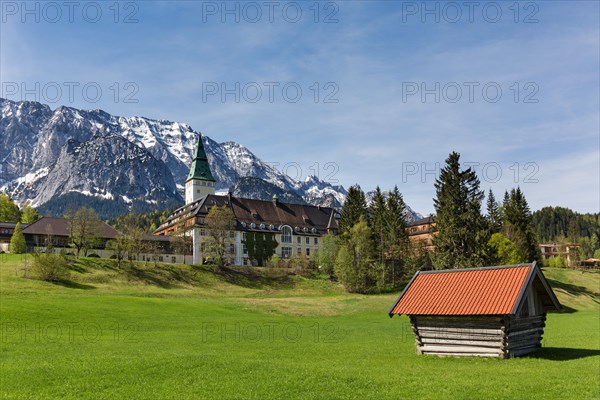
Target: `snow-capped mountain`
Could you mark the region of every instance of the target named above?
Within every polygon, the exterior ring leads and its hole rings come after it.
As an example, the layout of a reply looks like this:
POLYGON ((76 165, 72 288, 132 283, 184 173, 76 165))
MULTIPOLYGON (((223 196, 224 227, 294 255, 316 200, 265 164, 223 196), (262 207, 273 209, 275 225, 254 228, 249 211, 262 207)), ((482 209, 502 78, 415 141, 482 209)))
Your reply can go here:
MULTIPOLYGON (((62 213, 60 205, 76 198, 79 204, 87 199, 98 208, 122 212, 135 205, 135 209, 154 208, 158 205, 183 204, 181 195, 199 133, 186 124, 162 120, 154 120, 142 117, 118 117, 99 110, 81 110, 63 106, 52 110, 47 105, 28 101, 18 102, 0 99, 0 191, 7 192, 18 204, 29 200, 34 205, 55 213, 62 213)), ((254 155, 249 149, 235 142, 218 143, 203 134, 203 140, 217 189, 223 191, 232 188, 238 196, 250 196, 251 192, 256 192, 257 180, 245 180, 236 185, 244 177, 258 178, 273 186, 263 185, 264 190, 277 188, 310 204, 340 207, 347 193, 343 187, 332 185, 310 176, 303 182, 296 181, 272 167, 254 155)))

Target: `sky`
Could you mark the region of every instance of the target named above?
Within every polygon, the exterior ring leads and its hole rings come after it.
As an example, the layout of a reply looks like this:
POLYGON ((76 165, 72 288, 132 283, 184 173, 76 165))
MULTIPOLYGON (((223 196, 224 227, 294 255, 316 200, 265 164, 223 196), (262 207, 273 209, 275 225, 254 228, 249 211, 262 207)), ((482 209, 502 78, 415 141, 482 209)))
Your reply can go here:
POLYGON ((309 174, 346 187, 358 183, 365 191, 397 185, 410 207, 424 214, 433 212, 434 182, 450 151, 460 152, 462 165, 474 167, 486 192, 491 188, 499 199, 510 188, 521 186, 533 211, 546 206, 564 206, 579 212, 600 212, 600 3, 596 1, 473 2, 351 1, 262 1, 252 2, 174 1, 42 2, 0 1, 0 97, 16 100, 36 100, 55 108, 62 105, 86 109, 101 109, 120 116, 135 115, 187 123, 218 142, 235 141, 295 179, 304 180, 309 174))

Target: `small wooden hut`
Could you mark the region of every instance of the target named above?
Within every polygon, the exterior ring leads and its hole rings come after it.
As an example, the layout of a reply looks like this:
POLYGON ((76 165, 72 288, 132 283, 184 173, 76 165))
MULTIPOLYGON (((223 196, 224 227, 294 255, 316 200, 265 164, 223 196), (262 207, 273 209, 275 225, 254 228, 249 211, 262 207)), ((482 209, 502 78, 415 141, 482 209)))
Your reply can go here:
POLYGON ((561 306, 539 267, 534 263, 529 264, 463 269, 417 272, 388 312, 390 316, 405 314, 409 316, 416 341, 417 353, 442 356, 485 356, 507 358, 524 355, 540 348, 548 309, 560 310, 561 306))

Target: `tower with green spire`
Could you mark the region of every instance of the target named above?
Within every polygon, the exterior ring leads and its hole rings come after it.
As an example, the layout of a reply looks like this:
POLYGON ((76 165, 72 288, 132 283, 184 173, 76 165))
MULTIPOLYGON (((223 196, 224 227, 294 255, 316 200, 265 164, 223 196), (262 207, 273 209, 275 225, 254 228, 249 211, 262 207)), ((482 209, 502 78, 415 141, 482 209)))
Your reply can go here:
POLYGON ((202 136, 200 134, 189 173, 185 183, 186 205, 196 201, 209 194, 215 194, 214 186, 215 180, 212 175, 202 140, 202 136))

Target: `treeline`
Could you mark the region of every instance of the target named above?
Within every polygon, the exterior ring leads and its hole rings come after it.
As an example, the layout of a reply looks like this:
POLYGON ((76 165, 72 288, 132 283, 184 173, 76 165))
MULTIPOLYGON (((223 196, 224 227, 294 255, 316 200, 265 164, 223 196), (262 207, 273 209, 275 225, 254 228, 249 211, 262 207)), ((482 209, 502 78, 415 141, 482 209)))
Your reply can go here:
POLYGON ((559 207, 545 207, 533 213, 532 219, 535 230, 540 241, 546 243, 565 243, 569 242, 581 244, 581 258, 587 258, 594 257, 595 253, 600 259, 600 214, 579 214, 567 208, 559 207))
POLYGON ((339 223, 339 236, 328 235, 322 239, 319 251, 319 263, 324 272, 339 280, 349 292, 365 293, 386 291, 397 288, 401 283, 406 281, 415 271, 430 263, 429 254, 420 244, 410 242, 406 230, 407 223, 405 215, 406 207, 402 195, 396 187, 388 193, 386 198, 378 186, 371 204, 367 206, 365 195, 358 184, 349 188, 347 197, 342 208, 339 223))
POLYGON ((506 191, 502 202, 497 202, 491 189, 487 198, 487 213, 482 213, 482 206, 485 196, 476 173, 470 168, 462 169, 460 165, 460 155, 454 151, 449 156, 435 183, 436 193, 434 204, 436 215, 434 219, 435 230, 432 241, 432 248, 427 248, 422 242, 410 241, 406 232, 405 207, 404 200, 397 187, 392 190, 386 200, 378 187, 371 205, 367 206, 365 196, 358 185, 351 187, 341 212, 339 237, 325 237, 319 252, 321 266, 344 285, 348 291, 364 293, 382 291, 394 288, 406 281, 419 269, 444 269, 478 267, 489 265, 524 263, 541 260, 541 256, 529 206, 520 187, 506 191))
POLYGON ((20 222, 26 224, 34 222, 41 217, 38 211, 28 203, 25 203, 22 208, 19 208, 9 196, 4 194, 0 194, 0 222, 9 222, 16 223, 20 222))
POLYGON ((175 209, 155 210, 144 213, 131 213, 123 214, 108 221, 108 224, 120 231, 132 228, 137 228, 141 229, 145 232, 150 233, 154 232, 166 219, 175 209))

